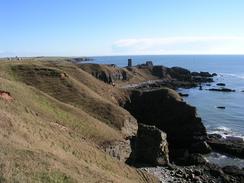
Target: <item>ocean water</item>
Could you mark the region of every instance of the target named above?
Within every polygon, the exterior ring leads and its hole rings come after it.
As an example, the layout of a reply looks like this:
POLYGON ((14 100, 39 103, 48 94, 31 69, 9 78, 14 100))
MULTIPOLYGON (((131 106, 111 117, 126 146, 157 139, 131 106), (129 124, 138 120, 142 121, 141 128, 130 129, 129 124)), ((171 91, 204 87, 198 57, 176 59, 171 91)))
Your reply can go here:
MULTIPOLYGON (((212 86, 203 86, 203 90, 199 90, 198 88, 186 89, 180 89, 181 92, 188 93, 190 96, 185 98, 186 102, 197 107, 197 111, 207 129, 208 133, 217 133, 222 135, 223 137, 228 136, 236 136, 244 138, 244 92, 241 91, 244 90, 244 55, 176 55, 178 56, 173 55, 169 56, 166 55, 162 56, 118 56, 98 57, 94 57, 94 63, 107 64, 115 64, 118 66, 123 67, 127 65, 128 58, 133 59, 133 65, 144 63, 146 61, 153 61, 154 65, 163 65, 169 67, 178 66, 186 68, 192 71, 206 71, 219 74, 214 78, 215 82, 210 85, 212 86), (215 84, 219 82, 225 83, 227 88, 230 88, 236 90, 236 92, 227 93, 208 91, 204 89, 211 88, 219 88, 215 84), (227 109, 218 109, 217 106, 223 106, 227 109)), ((213 153, 207 157, 209 160, 224 166, 225 165, 236 165, 244 168, 244 160, 223 155, 217 153, 213 153)))

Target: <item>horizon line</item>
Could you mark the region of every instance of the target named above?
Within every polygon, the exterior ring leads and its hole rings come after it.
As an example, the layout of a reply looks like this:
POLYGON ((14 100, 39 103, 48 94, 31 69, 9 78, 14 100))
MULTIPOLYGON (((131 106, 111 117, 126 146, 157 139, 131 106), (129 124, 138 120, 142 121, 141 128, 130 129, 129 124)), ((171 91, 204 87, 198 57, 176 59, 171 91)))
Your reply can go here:
POLYGON ((184 54, 178 53, 180 54, 118 54, 112 55, 114 54, 108 55, 94 55, 72 56, 67 56, 59 55, 61 56, 55 55, 48 55, 28 56, 17 56, 19 55, 13 56, 0 56, 1 59, 8 58, 17 58, 15 57, 24 58, 39 58, 37 57, 44 58, 76 58, 96 57, 115 57, 122 56, 126 57, 126 56, 130 57, 135 56, 244 56, 244 53, 228 54, 230 53, 222 54, 224 53, 218 54, 219 53, 213 54, 214 53, 205 54, 201 53, 197 54, 198 53, 194 54, 184 54))

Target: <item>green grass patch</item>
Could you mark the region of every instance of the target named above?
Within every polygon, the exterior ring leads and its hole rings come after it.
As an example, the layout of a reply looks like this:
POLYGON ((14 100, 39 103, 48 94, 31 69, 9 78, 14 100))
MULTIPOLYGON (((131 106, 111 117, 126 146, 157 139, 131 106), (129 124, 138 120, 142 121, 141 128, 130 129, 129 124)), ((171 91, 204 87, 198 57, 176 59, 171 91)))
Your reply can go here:
POLYGON ((77 181, 72 178, 64 173, 59 171, 56 171, 52 172, 42 172, 35 174, 34 178, 32 179, 36 182, 47 183, 76 183, 77 181))

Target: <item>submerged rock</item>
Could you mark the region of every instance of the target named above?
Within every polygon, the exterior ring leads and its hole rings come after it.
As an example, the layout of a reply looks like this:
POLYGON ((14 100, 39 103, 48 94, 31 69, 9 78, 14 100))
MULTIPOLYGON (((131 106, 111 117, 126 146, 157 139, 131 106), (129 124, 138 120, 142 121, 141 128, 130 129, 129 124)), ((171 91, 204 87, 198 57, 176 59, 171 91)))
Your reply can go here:
POLYGON ((181 97, 188 97, 189 95, 190 94, 178 93, 181 97))
POLYGON ((217 106, 218 109, 226 109, 226 107, 222 106, 217 106))
POLYGON ((226 84, 224 83, 218 83, 215 85, 220 86, 226 86, 226 84))
POLYGON ((212 91, 225 92, 234 92, 236 91, 228 88, 212 88, 207 90, 212 91))

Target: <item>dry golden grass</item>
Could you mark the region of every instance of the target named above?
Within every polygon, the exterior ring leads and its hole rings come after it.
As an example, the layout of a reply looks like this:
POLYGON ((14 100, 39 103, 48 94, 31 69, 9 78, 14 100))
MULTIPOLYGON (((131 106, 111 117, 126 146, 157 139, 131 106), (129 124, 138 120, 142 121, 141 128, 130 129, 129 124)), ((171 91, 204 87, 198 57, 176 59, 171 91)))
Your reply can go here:
POLYGON ((33 86, 53 97, 65 103, 70 104, 81 109, 86 112, 90 115, 99 120, 107 124, 120 130, 123 128, 125 122, 129 120, 135 123, 135 119, 125 110, 120 107, 115 103, 114 103, 106 98, 111 97, 111 95, 107 89, 108 85, 105 84, 92 77, 86 73, 82 73, 77 67, 73 66, 73 69, 67 72, 67 70, 72 68, 70 65, 63 66, 62 69, 57 69, 57 66, 51 67, 49 61, 49 67, 35 64, 26 64, 16 65, 12 66, 12 70, 15 74, 17 79, 27 84, 28 85, 33 86), (87 86, 95 85, 99 82, 100 86, 92 89, 87 86), (75 78, 72 78, 72 73, 76 73, 75 78), (87 82, 83 83, 84 80, 87 80, 87 82), (107 97, 102 97, 106 94, 107 97), (104 95, 100 95, 102 92, 104 95), (80 78, 79 80, 75 79, 80 78))
MULTIPOLYGON (((98 145, 104 142, 122 140, 123 136, 120 130, 120 124, 125 115, 130 115, 112 102, 99 94, 95 88, 91 88, 80 81, 84 76, 77 78, 71 75, 68 69, 65 71, 58 67, 47 65, 54 63, 43 62, 0 62, 0 89, 6 91, 10 92, 14 100, 10 102, 0 99, 0 182, 106 182, 156 182, 156 179, 146 174, 128 166, 105 154, 98 145), (59 75, 67 71, 68 78, 63 78, 59 75), (102 118, 96 117, 100 113, 102 118), (100 110, 97 108, 106 106, 100 110), (110 113, 114 111, 114 116, 110 113), (116 115, 118 115, 118 123, 117 120, 116 115)), ((70 65, 70 63, 61 63, 65 65, 70 65)))
MULTIPOLYGON (((68 74, 94 91, 104 98, 116 104, 117 104, 119 100, 125 100, 123 99, 127 97, 127 92, 111 85, 107 84, 105 86, 104 82, 101 81, 94 78, 91 74, 86 74, 88 73, 81 69, 80 68, 81 66, 74 65, 66 62, 62 64, 60 64, 60 63, 56 65, 55 66, 63 70, 68 73, 68 74)), ((54 63, 48 64, 54 66, 54 63)), ((84 64, 85 67, 88 64, 84 64)))

